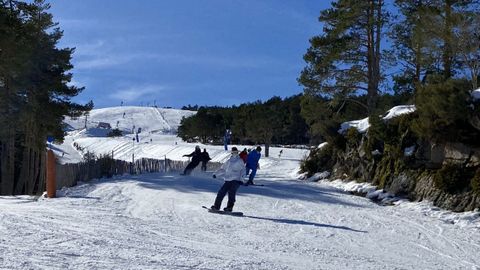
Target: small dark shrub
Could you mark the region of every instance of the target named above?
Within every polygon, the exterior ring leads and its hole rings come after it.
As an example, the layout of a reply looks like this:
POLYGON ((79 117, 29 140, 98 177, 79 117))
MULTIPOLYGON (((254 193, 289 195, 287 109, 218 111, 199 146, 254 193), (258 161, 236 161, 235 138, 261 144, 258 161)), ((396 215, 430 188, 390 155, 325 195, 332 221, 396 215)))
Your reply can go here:
POLYGON ((302 162, 301 167, 301 172, 307 172, 310 176, 317 172, 323 171, 330 170, 334 163, 334 159, 333 155, 334 155, 333 147, 329 144, 320 149, 312 150, 307 158, 302 162))
POLYGON ((418 137, 438 141, 471 141, 472 132, 467 120, 473 111, 469 105, 470 95, 470 84, 465 80, 451 80, 444 81, 435 81, 419 88, 416 94, 416 105, 418 117, 414 122, 412 126, 414 131, 418 137))
POLYGON ((96 158, 96 157, 95 153, 87 151, 83 156, 83 160, 86 162, 90 162, 95 160, 96 158))
POLYGON ((345 136, 346 141, 347 145, 351 147, 355 147, 359 145, 362 135, 363 134, 360 134, 356 128, 349 128, 346 133, 345 136))
POLYGON ((110 178, 113 176, 114 166, 114 161, 110 155, 104 154, 106 155, 101 155, 98 159, 98 163, 100 166, 101 175, 104 177, 110 178))
POLYGON ((436 172, 434 176, 434 182, 436 187, 446 192, 451 193, 456 193, 461 191, 465 189, 468 185, 468 180, 467 182, 468 176, 464 172, 463 167, 457 164, 450 163, 443 165, 443 167, 436 172))
POLYGON ((376 150, 383 152, 384 146, 385 131, 386 125, 378 114, 373 114, 369 116, 369 122, 370 126, 367 132, 366 140, 363 146, 368 159, 373 159, 372 152, 376 150))

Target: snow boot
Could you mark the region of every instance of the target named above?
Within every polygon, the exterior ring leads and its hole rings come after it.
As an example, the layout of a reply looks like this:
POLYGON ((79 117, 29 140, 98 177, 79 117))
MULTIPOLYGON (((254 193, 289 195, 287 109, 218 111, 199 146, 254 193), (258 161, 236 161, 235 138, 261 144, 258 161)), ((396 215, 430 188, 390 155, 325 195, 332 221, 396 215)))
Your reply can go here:
POLYGON ((232 212, 233 208, 231 207, 225 207, 223 210, 226 212, 232 212))

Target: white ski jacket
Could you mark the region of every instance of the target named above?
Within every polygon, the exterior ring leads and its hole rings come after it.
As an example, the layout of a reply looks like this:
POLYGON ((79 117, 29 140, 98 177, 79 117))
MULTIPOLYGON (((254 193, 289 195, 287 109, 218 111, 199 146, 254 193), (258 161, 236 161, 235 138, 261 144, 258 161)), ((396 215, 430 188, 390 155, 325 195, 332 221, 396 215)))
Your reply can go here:
POLYGON ((224 181, 233 181, 235 180, 244 182, 243 181, 243 176, 245 173, 245 166, 243 160, 238 156, 240 155, 232 155, 221 167, 220 169, 215 172, 215 175, 219 177, 223 177, 224 181))

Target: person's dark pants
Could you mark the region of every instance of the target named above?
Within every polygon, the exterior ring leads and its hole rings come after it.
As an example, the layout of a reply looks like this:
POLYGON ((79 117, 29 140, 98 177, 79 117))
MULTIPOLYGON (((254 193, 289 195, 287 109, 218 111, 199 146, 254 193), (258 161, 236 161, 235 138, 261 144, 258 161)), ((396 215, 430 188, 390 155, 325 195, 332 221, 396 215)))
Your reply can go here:
POLYGON ((246 175, 250 175, 249 176, 248 184, 252 184, 253 182, 253 180, 256 174, 257 168, 257 166, 252 166, 247 164, 246 167, 246 175), (250 171, 251 169, 251 173, 250 171))
POLYGON ((202 171, 206 171, 207 167, 207 162, 202 162, 201 169, 202 171))
POLYGON ((235 204, 236 194, 237 191, 240 186, 244 184, 240 181, 225 181, 225 182, 218 192, 215 200, 214 207, 218 209, 220 209, 221 204, 223 199, 228 192, 228 197, 227 208, 233 208, 234 204, 235 204))
POLYGON ((186 167, 184 171, 185 176, 186 175, 190 175, 190 174, 195 167, 198 166, 199 162, 190 162, 186 167))

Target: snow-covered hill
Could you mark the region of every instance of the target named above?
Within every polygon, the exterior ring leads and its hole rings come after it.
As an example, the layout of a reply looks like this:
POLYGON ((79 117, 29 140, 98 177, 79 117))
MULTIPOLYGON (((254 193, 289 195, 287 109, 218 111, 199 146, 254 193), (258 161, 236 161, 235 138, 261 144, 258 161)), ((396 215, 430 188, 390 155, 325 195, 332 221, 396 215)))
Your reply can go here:
MULTIPOLYGON (((112 128, 118 128, 126 133, 132 133, 132 129, 135 125, 135 132, 140 127, 143 132, 162 133, 175 134, 182 118, 194 115, 196 112, 184 110, 149 107, 122 106, 120 107, 112 107, 92 110, 87 117, 87 128, 96 128, 99 122, 109 123, 112 128)), ((70 130, 78 130, 84 128, 85 124, 85 116, 75 119, 68 118, 64 121, 70 126, 70 130)))
MULTIPOLYGON (((189 161, 182 155, 191 153, 196 145, 208 150, 213 162, 223 162, 228 156, 228 152, 225 152, 223 146, 196 144, 184 142, 175 134, 182 118, 195 114, 195 112, 175 109, 166 109, 147 107, 113 107, 108 108, 92 110, 87 119, 87 127, 85 131, 85 118, 69 119, 65 121, 71 128, 63 144, 52 147, 61 163, 76 163, 82 161, 84 153, 93 152, 98 156, 104 154, 113 154, 115 159, 131 161, 133 153, 136 159, 143 158, 163 159, 167 158, 172 160, 189 161), (124 137, 106 137, 107 130, 97 128, 99 122, 109 123, 114 129, 118 121, 118 128, 124 131, 124 137), (139 142, 136 141, 136 135, 131 131, 135 125, 135 133, 140 127, 142 131, 138 134, 139 142)), ((283 158, 302 157, 308 154, 308 150, 302 149, 289 149, 282 152, 283 158)), ((270 151, 272 157, 278 156, 282 148, 273 147, 270 151)), ((253 146, 244 146, 236 145, 241 149, 253 146)), ((269 161, 265 160, 261 163, 269 161)))

